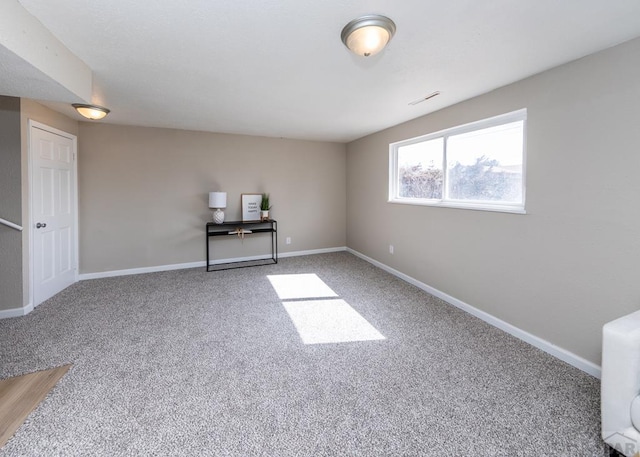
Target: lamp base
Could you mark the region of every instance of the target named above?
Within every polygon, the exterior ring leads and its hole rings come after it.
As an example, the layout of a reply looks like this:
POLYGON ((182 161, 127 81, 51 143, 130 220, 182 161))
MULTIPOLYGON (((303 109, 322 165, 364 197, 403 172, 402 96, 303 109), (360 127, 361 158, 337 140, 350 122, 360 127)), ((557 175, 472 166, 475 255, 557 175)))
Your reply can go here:
POLYGON ((215 209, 217 210, 213 212, 213 222, 217 224, 222 224, 224 221, 224 212, 220 209, 215 209))

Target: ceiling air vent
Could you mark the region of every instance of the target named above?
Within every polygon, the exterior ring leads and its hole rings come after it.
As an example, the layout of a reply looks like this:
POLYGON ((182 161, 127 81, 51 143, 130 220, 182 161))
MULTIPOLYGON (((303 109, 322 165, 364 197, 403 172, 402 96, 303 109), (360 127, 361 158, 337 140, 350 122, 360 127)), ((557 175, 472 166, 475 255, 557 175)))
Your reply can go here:
POLYGON ((440 91, 436 91, 428 95, 415 100, 408 103, 410 105, 416 105, 420 103, 435 97, 439 95, 440 93, 440 91))

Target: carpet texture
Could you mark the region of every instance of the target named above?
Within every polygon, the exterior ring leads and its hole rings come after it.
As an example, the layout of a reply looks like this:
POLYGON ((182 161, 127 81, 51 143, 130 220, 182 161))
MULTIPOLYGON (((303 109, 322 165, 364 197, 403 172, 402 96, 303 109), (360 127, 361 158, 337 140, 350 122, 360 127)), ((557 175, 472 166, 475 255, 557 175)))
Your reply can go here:
POLYGON ((266 456, 607 456, 599 431, 599 381, 347 253, 337 253, 283 259, 276 265, 207 273, 203 268, 83 281, 58 294, 25 317, 0 321, 0 379, 71 362, 74 366, 0 451, 1 456, 161 455, 266 456), (267 275, 315 274, 384 336, 384 340, 304 345, 267 275))

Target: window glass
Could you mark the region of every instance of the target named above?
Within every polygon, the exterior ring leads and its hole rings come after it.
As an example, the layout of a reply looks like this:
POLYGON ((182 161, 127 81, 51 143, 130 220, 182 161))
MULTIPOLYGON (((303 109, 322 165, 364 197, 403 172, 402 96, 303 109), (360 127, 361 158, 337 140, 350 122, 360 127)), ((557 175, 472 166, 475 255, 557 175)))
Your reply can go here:
POLYGON ((522 201, 523 133, 523 121, 511 123, 448 137, 446 154, 448 178, 447 197, 456 200, 495 201, 516 202, 522 201))
POLYGON ((525 143, 526 109, 412 139, 390 144, 389 195, 390 202, 514 212, 524 213, 525 181, 525 143))
POLYGON ((442 152, 443 138, 436 139, 402 146, 398 148, 398 168, 399 196, 409 198, 438 199, 442 197, 443 181, 443 161, 442 152))

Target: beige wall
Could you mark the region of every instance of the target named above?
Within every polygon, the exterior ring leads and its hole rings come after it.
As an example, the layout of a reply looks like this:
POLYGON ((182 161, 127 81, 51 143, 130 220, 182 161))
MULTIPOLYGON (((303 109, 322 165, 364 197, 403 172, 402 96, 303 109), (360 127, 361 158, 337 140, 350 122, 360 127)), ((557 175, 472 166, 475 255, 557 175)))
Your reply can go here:
MULTIPOLYGON (((342 144, 280 139, 154 128, 120 126, 83 122, 80 126, 79 149, 80 273, 89 273, 203 261, 205 257, 204 224, 212 219, 208 204, 208 192, 219 190, 228 192, 227 220, 241 220, 240 193, 270 193, 273 206, 271 216, 278 221, 280 253, 345 246, 346 222, 346 147, 342 144), (292 245, 284 245, 285 237, 292 237, 292 245)), ((244 257, 268 252, 268 238, 261 235, 241 241, 237 238, 211 241, 217 259, 244 257)))
POLYGON ((599 365, 602 325, 608 321, 640 308, 639 260, 640 256, 640 127, 640 77, 640 40, 635 40, 440 111, 353 142, 347 146, 347 246, 599 365), (390 143, 522 108, 528 108, 527 175, 526 215, 388 204, 388 147, 390 143), (388 244, 395 246, 395 255, 389 254, 388 244))
POLYGON ((31 227, 29 222, 30 220, 30 183, 28 175, 28 121, 32 120, 74 135, 78 136, 78 122, 64 115, 50 109, 32 100, 26 99, 21 99, 21 138, 22 160, 22 218, 24 228, 22 242, 23 270, 23 287, 24 293, 23 302, 23 306, 29 304, 30 300, 29 280, 30 274, 30 268, 29 239, 31 227))

